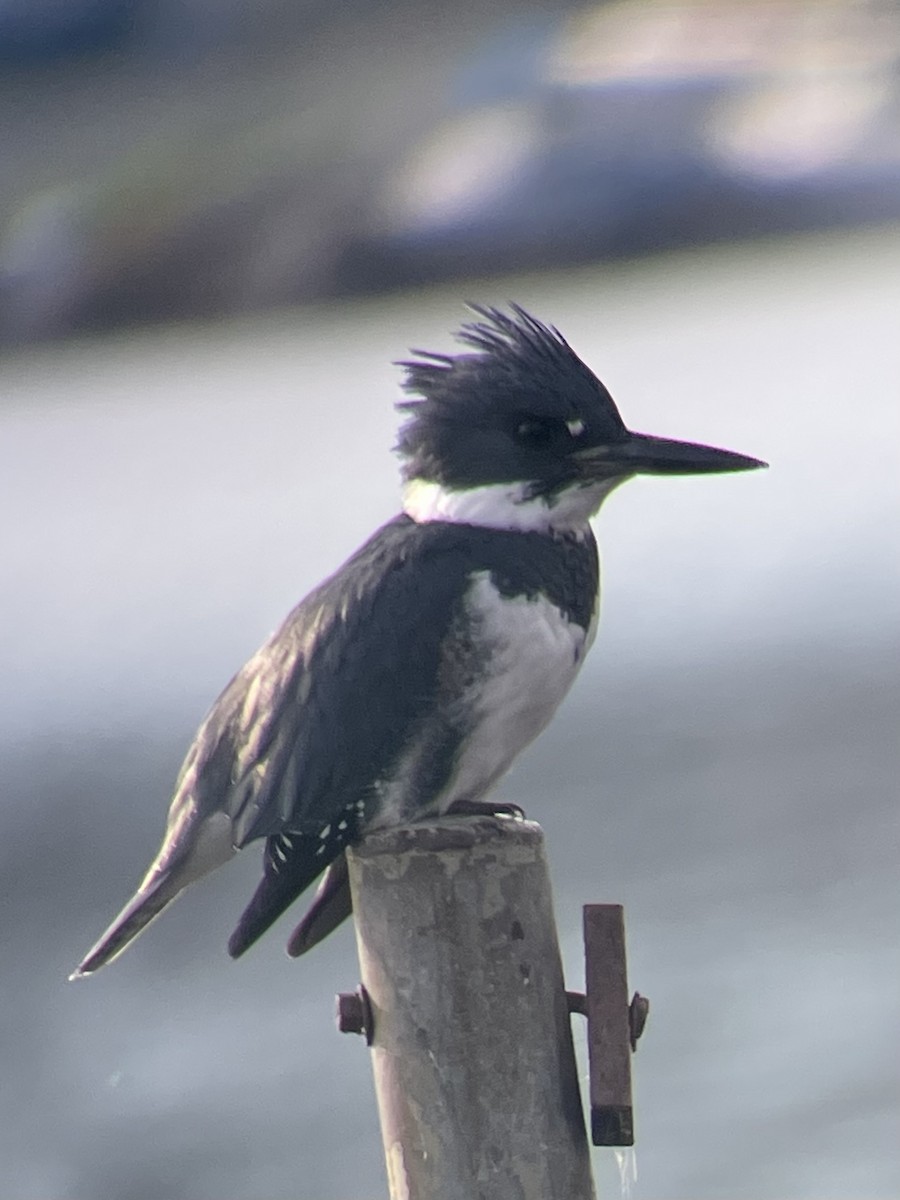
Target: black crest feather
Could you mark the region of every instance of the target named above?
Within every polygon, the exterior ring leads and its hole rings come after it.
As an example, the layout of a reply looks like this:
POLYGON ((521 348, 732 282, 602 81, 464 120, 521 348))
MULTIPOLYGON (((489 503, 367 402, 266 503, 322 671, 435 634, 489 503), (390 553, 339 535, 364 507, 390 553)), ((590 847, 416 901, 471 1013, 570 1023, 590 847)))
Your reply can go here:
MULTIPOLYGON (((400 429, 396 449, 406 461, 404 472, 407 478, 419 476, 448 482, 454 456, 450 438, 458 442, 460 460, 464 451, 465 430, 486 432, 508 430, 527 419, 568 421, 577 418, 589 426, 596 439, 615 440, 625 435, 625 427, 608 391, 555 327, 545 324, 513 302, 507 310, 470 303, 469 308, 480 319, 463 324, 454 337, 469 351, 454 355, 415 349, 415 358, 397 363, 406 373, 402 388, 414 398, 398 402, 397 409, 410 417, 400 429)), ((462 483, 493 475, 490 464, 483 460, 462 483)), ((490 444, 484 440, 481 446, 467 448, 479 457, 490 452, 490 444)), ((517 477, 511 463, 509 478, 517 477)))
POLYGON ((593 392, 605 389, 556 328, 541 322, 516 303, 510 303, 510 314, 498 308, 472 304, 467 306, 483 320, 464 323, 455 335, 457 340, 477 353, 452 355, 414 349, 415 359, 398 362, 407 372, 402 388, 422 399, 399 402, 397 409, 413 413, 423 402, 464 405, 472 387, 479 385, 489 390, 494 403, 505 394, 521 396, 522 392, 549 391, 564 395, 579 384, 593 392))

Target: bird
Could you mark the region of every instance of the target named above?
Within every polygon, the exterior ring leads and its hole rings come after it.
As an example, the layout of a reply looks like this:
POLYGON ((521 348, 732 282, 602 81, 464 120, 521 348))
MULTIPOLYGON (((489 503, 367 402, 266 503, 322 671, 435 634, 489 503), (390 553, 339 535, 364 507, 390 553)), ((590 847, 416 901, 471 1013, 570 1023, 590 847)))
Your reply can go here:
POLYGON ((683 475, 754 470, 768 464, 732 451, 628 431, 608 390, 559 332, 514 303, 501 308, 471 304, 471 317, 456 332, 459 354, 415 350, 405 362, 397 451, 401 464, 403 511, 378 529, 338 570, 307 595, 223 690, 198 730, 177 779, 163 842, 134 896, 69 978, 86 977, 117 957, 183 890, 255 840, 264 839, 262 878, 227 944, 232 958, 242 954, 318 879, 314 902, 287 943, 290 955, 305 953, 351 913, 345 851, 372 831, 455 813, 505 810, 487 796, 518 755, 548 724, 582 667, 597 630, 600 583, 597 545, 590 522, 612 490, 635 475, 683 475))

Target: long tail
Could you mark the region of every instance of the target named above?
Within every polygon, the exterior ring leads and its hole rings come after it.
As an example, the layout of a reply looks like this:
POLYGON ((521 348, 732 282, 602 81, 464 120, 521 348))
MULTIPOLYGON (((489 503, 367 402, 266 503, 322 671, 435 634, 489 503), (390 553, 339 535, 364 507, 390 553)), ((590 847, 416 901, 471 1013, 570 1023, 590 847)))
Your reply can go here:
POLYGON ((69 978, 74 980, 88 976, 116 958, 184 889, 184 883, 179 877, 181 873, 170 873, 159 876, 151 883, 137 892, 89 952, 69 978))
POLYGON ((231 820, 225 813, 215 812, 202 819, 195 819, 194 809, 187 807, 176 812, 176 820, 172 822, 158 854, 136 893, 69 978, 73 980, 92 974, 115 958, 188 886, 231 858, 235 852, 231 834, 231 820))

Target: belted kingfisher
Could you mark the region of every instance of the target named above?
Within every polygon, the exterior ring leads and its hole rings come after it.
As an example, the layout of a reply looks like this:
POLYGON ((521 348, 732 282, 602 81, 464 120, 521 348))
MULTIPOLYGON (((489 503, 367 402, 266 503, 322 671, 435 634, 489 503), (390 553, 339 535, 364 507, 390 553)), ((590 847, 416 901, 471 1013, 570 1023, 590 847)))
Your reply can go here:
POLYGON ((608 391, 557 332, 515 305, 508 311, 472 305, 478 320, 463 325, 457 336, 467 352, 449 355, 418 351, 404 366, 409 398, 396 406, 406 416, 396 447, 402 460, 404 511, 379 529, 338 571, 309 594, 225 688, 196 734, 178 778, 163 844, 134 896, 71 977, 87 976, 114 958, 185 888, 255 839, 265 838, 263 877, 228 944, 233 958, 243 953, 323 871, 315 903, 288 943, 293 955, 309 949, 351 912, 343 851, 371 830, 454 812, 496 808, 482 798, 550 720, 578 673, 596 632, 599 592, 598 552, 589 521, 613 488, 637 473, 670 475, 749 470, 766 464, 730 451, 629 432, 608 391))

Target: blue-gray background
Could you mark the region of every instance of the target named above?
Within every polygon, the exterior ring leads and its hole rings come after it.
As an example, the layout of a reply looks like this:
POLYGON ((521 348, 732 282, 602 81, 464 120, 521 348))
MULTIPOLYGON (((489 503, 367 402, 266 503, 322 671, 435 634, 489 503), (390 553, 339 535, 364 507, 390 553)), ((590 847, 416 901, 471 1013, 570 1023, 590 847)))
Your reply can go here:
MULTIPOLYGON (((631 983, 652 999, 651 1021, 635 1060, 638 1133, 636 1200, 886 1200, 900 1192, 896 1031, 900 982, 896 812, 900 559, 897 553, 900 230, 891 224, 684 250, 639 259, 424 287, 376 299, 334 300, 227 321, 184 323, 19 346, 0 361, 0 548, 4 585, 0 688, 0 945, 2 949, 0 1191, 11 1200, 338 1200, 386 1193, 369 1067, 363 1044, 333 1032, 332 995, 358 978, 350 928, 298 963, 282 954, 290 918, 236 965, 223 945, 258 875, 255 847, 185 897, 114 967, 76 987, 64 978, 129 894, 158 843, 171 784, 193 730, 220 687, 292 604, 397 507, 393 438, 398 359, 411 345, 447 349, 465 297, 495 303, 512 297, 559 326, 609 386, 634 429, 724 445, 770 460, 770 472, 727 478, 634 481, 615 495, 597 522, 606 577, 600 640, 560 717, 501 787, 545 826, 570 987, 580 986, 579 905, 594 900, 626 905, 631 983)), ((599 1151, 594 1164, 603 1195, 618 1195, 616 1165, 599 1151)))
MULTIPOLYGON (((598 519, 606 576, 602 633, 578 686, 555 724, 502 787, 546 825, 571 986, 579 984, 578 905, 604 899, 626 904, 632 983, 653 1000, 652 1021, 636 1059, 640 1197, 888 1197, 896 1194, 897 829, 896 825, 898 592, 896 451, 900 253, 895 230, 685 256, 639 265, 482 285, 477 293, 491 302, 512 294, 559 325, 608 382, 635 428, 727 444, 769 458, 771 471, 746 477, 630 483, 598 519)), ((352 937, 345 931, 304 962, 283 957, 286 922, 237 965, 224 956, 224 942, 259 869, 254 848, 185 898, 114 967, 77 987, 63 978, 129 892, 155 847, 169 787, 193 728, 217 690, 291 604, 396 507, 391 443, 396 374, 387 364, 411 343, 442 348, 460 312, 455 290, 379 304, 325 308, 285 319, 58 347, 8 360, 2 372, 3 561, 7 579, 3 639, 3 1150, 6 1195, 21 1197, 331 1197, 384 1194, 366 1051, 331 1030, 331 995, 357 979, 352 937)))

